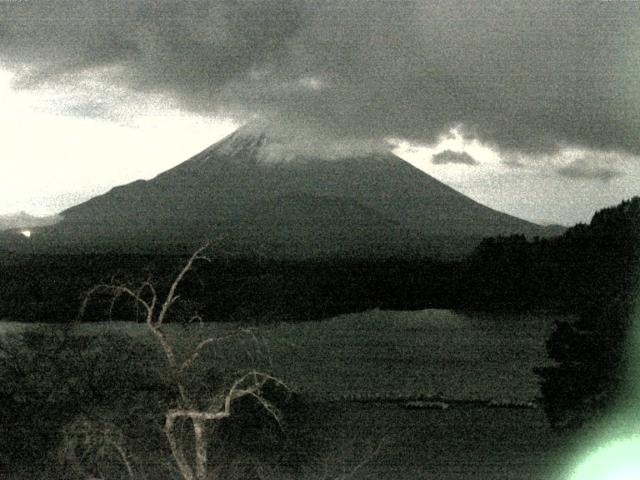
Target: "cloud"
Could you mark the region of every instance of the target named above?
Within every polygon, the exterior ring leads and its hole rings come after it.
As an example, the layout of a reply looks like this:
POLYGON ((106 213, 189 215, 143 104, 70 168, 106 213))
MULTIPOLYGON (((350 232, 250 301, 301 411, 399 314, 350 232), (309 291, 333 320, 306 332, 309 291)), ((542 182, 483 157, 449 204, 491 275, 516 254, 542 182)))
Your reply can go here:
POLYGON ((471 166, 475 166, 479 165, 479 162, 466 152, 457 152, 450 150, 446 150, 437 154, 432 157, 432 163, 437 165, 452 164, 459 164, 471 166))
POLYGON ((71 116, 93 119, 110 120, 118 120, 119 116, 117 112, 114 111, 112 107, 102 102, 91 101, 72 103, 66 106, 62 109, 62 113, 71 116))
POLYGON ((560 175, 571 179, 592 180, 607 182, 622 175, 620 171, 610 168, 596 165, 584 159, 576 159, 568 165, 557 169, 557 171, 560 175))
POLYGON ((516 158, 512 156, 511 157, 507 157, 503 159, 502 158, 501 164, 507 167, 514 169, 518 169, 522 168, 526 165, 525 164, 521 158, 516 158))
POLYGON ((203 1, 143 0, 132 2, 32 0, 25 2, 0 2, 0 60, 20 74, 15 86, 25 88, 43 85, 69 84, 107 69, 110 73, 105 80, 136 92, 166 95, 186 110, 244 120, 258 116, 282 125, 305 126, 342 140, 370 141, 388 137, 405 138, 416 143, 433 143, 442 133, 459 124, 463 133, 505 152, 548 153, 567 145, 640 154, 640 118, 637 114, 640 91, 637 51, 640 47, 639 2, 564 2, 530 1, 464 2, 456 0, 437 2, 377 0, 335 0, 203 1))

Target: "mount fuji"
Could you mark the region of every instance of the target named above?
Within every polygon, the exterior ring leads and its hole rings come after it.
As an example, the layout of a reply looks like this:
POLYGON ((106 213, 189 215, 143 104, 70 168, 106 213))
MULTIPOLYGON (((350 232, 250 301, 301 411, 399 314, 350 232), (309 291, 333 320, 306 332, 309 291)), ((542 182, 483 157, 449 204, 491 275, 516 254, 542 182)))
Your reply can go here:
POLYGON ((549 229, 497 211, 480 204, 444 184, 391 153, 356 154, 345 156, 326 155, 288 150, 285 142, 262 131, 242 128, 188 160, 148 181, 140 180, 116 188, 62 212, 60 223, 38 229, 29 241, 36 250, 160 252, 190 251, 208 238, 219 243, 227 251, 238 253, 255 253, 278 257, 303 258, 340 255, 370 256, 418 253, 440 256, 461 254, 474 247, 481 237, 520 233, 529 236, 548 236, 549 229))

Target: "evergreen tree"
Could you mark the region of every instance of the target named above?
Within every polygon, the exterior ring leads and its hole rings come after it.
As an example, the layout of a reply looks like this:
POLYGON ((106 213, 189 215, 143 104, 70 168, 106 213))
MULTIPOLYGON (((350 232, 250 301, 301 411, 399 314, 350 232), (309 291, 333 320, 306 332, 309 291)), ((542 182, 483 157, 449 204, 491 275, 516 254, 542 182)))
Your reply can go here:
POLYGON ((589 226, 580 225, 566 232, 559 240, 556 254, 566 256, 568 264, 566 276, 571 282, 576 314, 572 320, 559 320, 547 342, 547 352, 556 365, 536 370, 541 379, 541 387, 546 414, 552 425, 559 428, 576 427, 599 418, 620 398, 626 382, 627 356, 625 351, 636 301, 640 245, 640 198, 636 197, 615 207, 603 210, 595 214, 589 226))

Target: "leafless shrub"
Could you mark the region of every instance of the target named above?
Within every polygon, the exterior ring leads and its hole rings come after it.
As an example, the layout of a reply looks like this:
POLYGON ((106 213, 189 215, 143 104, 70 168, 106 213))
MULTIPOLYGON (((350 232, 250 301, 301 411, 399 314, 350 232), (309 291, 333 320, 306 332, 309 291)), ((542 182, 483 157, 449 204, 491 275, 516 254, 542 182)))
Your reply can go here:
POLYGON ((120 428, 112 422, 93 420, 85 416, 81 416, 63 429, 63 441, 59 449, 60 460, 73 472, 80 478, 114 478, 118 477, 132 480, 136 478, 130 455, 127 450, 125 437, 120 428))
MULTIPOLYGON (((257 356, 264 356, 260 345, 251 329, 238 329, 215 336, 205 336, 185 351, 180 351, 168 335, 167 328, 168 318, 180 301, 179 287, 196 262, 209 261, 203 252, 209 247, 208 243, 191 255, 171 283, 165 296, 161 295, 149 279, 134 287, 128 284, 106 283, 95 285, 85 296, 80 313, 81 319, 91 299, 99 295, 110 297, 110 315, 119 299, 127 299, 135 305, 137 320, 142 322, 158 346, 167 369, 168 381, 177 398, 163 411, 164 420, 161 429, 167 441, 175 474, 183 480, 212 480, 220 478, 246 478, 247 473, 260 480, 292 478, 306 478, 314 480, 349 480, 354 478, 380 453, 383 443, 357 451, 341 449, 320 461, 313 462, 298 473, 283 472, 277 464, 250 458, 224 458, 226 449, 219 446, 226 440, 217 438, 226 423, 238 411, 233 408, 251 399, 257 407, 277 424, 281 425, 282 413, 267 393, 275 387, 290 392, 281 379, 257 368, 238 372, 230 377, 212 379, 205 376, 205 387, 193 379, 199 375, 202 379, 203 369, 202 359, 204 351, 241 336, 249 337, 257 347, 257 356)), ((127 438, 114 421, 96 420, 80 416, 64 430, 65 440, 59 454, 81 475, 112 480, 116 468, 123 479, 141 478, 142 468, 137 468, 134 456, 127 449, 127 438), (108 473, 104 464, 111 468, 108 473)), ((196 312, 184 319, 186 323, 202 326, 203 319, 196 312)))
MULTIPOLYGON (((170 378, 178 393, 175 406, 165 412, 164 430, 174 461, 183 480, 210 480, 215 477, 215 469, 210 469, 209 438, 217 422, 232 416, 232 404, 243 398, 250 397, 257 401, 272 418, 280 423, 281 413, 263 394, 264 387, 270 382, 285 387, 280 379, 262 371, 250 370, 236 377, 227 387, 210 394, 207 398, 201 398, 201 391, 194 391, 189 382, 189 371, 194 365, 204 349, 236 336, 238 332, 218 337, 207 337, 195 345, 184 358, 179 358, 167 335, 165 328, 168 315, 180 297, 177 289, 197 261, 210 261, 203 253, 210 244, 205 244, 190 257, 172 282, 166 295, 161 298, 152 282, 148 280, 133 288, 129 286, 110 283, 96 285, 87 294, 81 308, 80 318, 92 297, 98 294, 111 294, 111 310, 119 298, 126 297, 133 301, 140 313, 144 323, 161 349, 168 368, 170 378), (185 421, 191 428, 191 441, 187 442, 179 432, 185 421)), ((201 318, 196 314, 188 321, 201 322, 201 318)))

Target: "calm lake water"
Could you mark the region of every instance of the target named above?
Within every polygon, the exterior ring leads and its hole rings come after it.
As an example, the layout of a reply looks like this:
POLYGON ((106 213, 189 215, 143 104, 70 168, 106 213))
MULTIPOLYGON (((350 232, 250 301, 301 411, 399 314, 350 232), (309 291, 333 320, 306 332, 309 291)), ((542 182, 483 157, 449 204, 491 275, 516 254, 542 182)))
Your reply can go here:
MULTIPOLYGON (((440 394, 457 399, 490 399, 535 400, 539 393, 537 379, 532 371, 534 367, 548 364, 544 343, 552 327, 554 316, 539 314, 471 314, 434 309, 419 311, 372 311, 340 316, 329 320, 298 323, 283 323, 258 327, 255 334, 259 341, 260 363, 267 362, 270 369, 292 384, 316 397, 323 398, 349 394, 368 395, 389 395, 440 394)), ((176 326, 171 329, 174 341, 187 351, 200 338, 232 329, 233 325, 208 323, 201 328, 195 327, 186 329, 176 326)), ((146 339, 145 326, 124 322, 103 324, 84 324, 76 327, 83 331, 94 332, 113 329, 146 339)), ((235 342, 217 347, 210 361, 237 364, 240 360, 239 350, 255 347, 235 342)), ((0 332, 15 333, 31 325, 18 323, 0 323, 0 332)))

